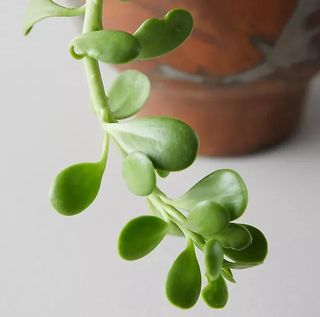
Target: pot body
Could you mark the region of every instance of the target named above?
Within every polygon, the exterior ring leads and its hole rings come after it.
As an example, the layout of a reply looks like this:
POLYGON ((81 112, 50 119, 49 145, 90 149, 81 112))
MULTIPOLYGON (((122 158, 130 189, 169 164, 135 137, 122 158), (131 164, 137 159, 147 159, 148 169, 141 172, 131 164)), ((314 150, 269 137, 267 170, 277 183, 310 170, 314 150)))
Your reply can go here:
POLYGON ((303 109, 303 102, 308 82, 320 67, 320 41, 317 31, 320 26, 320 0, 269 0, 262 3, 255 0, 161 0, 138 0, 127 2, 108 0, 104 7, 104 15, 105 27, 134 32, 145 19, 164 16, 166 12, 176 7, 186 8, 193 14, 195 21, 195 28, 192 35, 185 44, 172 53, 154 60, 133 63, 119 68, 135 68, 145 72, 152 78, 153 90, 150 100, 143 111, 143 115, 167 115, 182 119, 192 126, 199 135, 201 141, 200 152, 206 155, 232 155, 245 154, 278 143, 291 134, 299 123, 303 109))

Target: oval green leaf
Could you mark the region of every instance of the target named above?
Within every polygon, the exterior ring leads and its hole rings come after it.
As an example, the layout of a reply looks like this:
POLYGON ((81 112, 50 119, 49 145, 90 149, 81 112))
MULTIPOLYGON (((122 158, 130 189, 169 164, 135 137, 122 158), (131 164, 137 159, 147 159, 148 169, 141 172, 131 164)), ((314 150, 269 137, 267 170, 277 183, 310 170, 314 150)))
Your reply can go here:
POLYGON ((228 300, 228 289, 225 281, 223 277, 221 275, 218 279, 212 282, 206 287, 203 289, 202 293, 202 297, 209 307, 217 309, 219 309, 223 308, 226 304, 228 300))
POLYGON ((118 244, 118 250, 121 257, 126 260, 130 261, 139 259, 145 256, 155 249, 159 244, 165 236, 168 230, 168 224, 160 218, 153 216, 141 216, 130 221, 123 229, 119 237, 118 244))
POLYGON ((225 254, 232 260, 237 262, 258 263, 262 263, 265 259, 268 253, 268 244, 266 239, 262 232, 256 228, 250 225, 245 224, 244 226, 250 233, 252 237, 252 243, 246 248, 240 251, 229 249, 225 249, 225 254))
POLYGON ((231 223, 224 231, 214 236, 222 245, 223 247, 227 249, 242 250, 248 247, 252 242, 252 237, 248 229, 244 226, 237 224, 235 224, 231 223))
POLYGON ((191 211, 200 201, 209 200, 218 203, 228 211, 232 220, 239 218, 245 210, 247 205, 248 197, 246 186, 239 175, 234 171, 226 169, 218 170, 210 174, 201 180, 182 196, 174 201, 174 207, 180 208, 191 211))
POLYGON ((197 204, 192 210, 188 216, 186 222, 186 226, 191 230, 201 235, 206 238, 210 237, 215 234, 225 229, 228 225, 230 221, 230 216, 227 210, 220 205, 214 202, 210 201, 204 201, 197 204))
POLYGON ((224 260, 224 267, 231 269, 245 269, 250 268, 263 264, 263 262, 229 262, 231 261, 224 260))
POLYGON ((199 265, 196 256, 193 244, 189 242, 187 247, 178 257, 173 264, 168 274, 166 285, 166 293, 168 298, 171 303, 181 308, 186 309, 190 308, 195 305, 199 297, 201 290, 201 274, 199 265))
POLYGON ((129 117, 135 114, 143 107, 149 96, 150 92, 150 82, 147 76, 142 73, 135 70, 128 70, 121 73, 112 84, 112 85, 109 91, 109 98, 108 103, 114 119, 124 119, 129 117))
POLYGON ((99 191, 104 170, 104 165, 101 163, 82 163, 71 166, 65 169, 58 174, 55 179, 52 187, 50 191, 50 197, 53 207, 60 213, 67 216, 71 216, 79 213, 86 209, 95 199, 99 191))
POLYGON ((222 274, 225 279, 232 283, 236 283, 236 280, 235 280, 232 272, 230 268, 226 267, 223 267, 222 270, 222 274))
POLYGON ((177 48, 188 38, 192 31, 193 27, 193 19, 190 13, 181 9, 175 9, 166 14, 165 19, 157 19, 153 18, 146 21, 142 24, 134 34, 139 41, 142 49, 138 58, 141 59, 148 59, 163 55, 177 48))
POLYGON ((73 40, 70 47, 70 52, 72 56, 78 59, 86 56, 107 63, 117 64, 126 63, 136 58, 140 52, 140 45, 137 39, 132 35, 126 32, 114 30, 102 30, 83 34, 73 40))
POLYGON ((123 161, 122 170, 122 174, 125 181, 129 189, 133 194, 141 196, 147 196, 151 194, 154 189, 156 185, 156 176, 154 168, 151 160, 147 156, 140 152, 135 152, 128 155, 123 161))
POLYGON ((212 281, 216 280, 220 275, 222 270, 224 255, 223 249, 221 245, 218 241, 214 240, 209 240, 206 244, 204 248, 205 268, 207 277, 212 281))
POLYGON ((84 7, 74 8, 67 8, 58 4, 51 0, 31 0, 28 6, 25 17, 23 28, 24 35, 28 35, 34 25, 43 19, 50 17, 66 17, 77 16, 81 15, 85 13, 84 7))
POLYGON ((138 151, 143 153, 149 157, 156 169, 162 169, 168 171, 176 171, 184 169, 188 167, 192 164, 196 157, 198 146, 198 139, 193 129, 183 122, 175 119, 163 117, 145 117, 126 122, 118 123, 105 124, 106 131, 111 134, 120 146, 126 153, 130 153, 138 151))

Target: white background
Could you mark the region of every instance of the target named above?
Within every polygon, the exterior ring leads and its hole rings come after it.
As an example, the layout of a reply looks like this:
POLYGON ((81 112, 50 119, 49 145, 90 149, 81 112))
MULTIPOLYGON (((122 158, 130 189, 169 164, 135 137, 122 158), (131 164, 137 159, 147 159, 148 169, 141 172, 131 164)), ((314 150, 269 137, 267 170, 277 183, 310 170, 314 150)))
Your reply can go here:
MULTIPOLYGON (((237 285, 230 287, 230 302, 224 311, 212 311, 200 301, 193 310, 183 311, 171 306, 165 298, 163 287, 166 274, 172 262, 184 246, 184 241, 176 238, 167 238, 153 254, 138 262, 128 263, 118 258, 116 246, 117 236, 122 227, 130 218, 147 212, 144 201, 129 194, 121 179, 119 154, 112 148, 106 176, 98 199, 87 212, 73 218, 62 217, 53 211, 47 199, 47 192, 54 175, 61 169, 74 162, 96 160, 100 154, 101 133, 96 120, 89 110, 89 98, 81 62, 72 60, 67 51, 69 41, 78 32, 71 20, 46 21, 37 26, 27 39, 21 36, 21 27, 25 1, 2 1, 0 5, 0 147, 0 317, 106 317, 223 316, 236 317, 318 316, 320 308, 319 293, 320 279, 318 269, 320 265, 319 245, 320 155, 320 100, 319 83, 315 83, 308 99, 308 107, 302 127, 289 141, 269 151, 245 157, 229 159, 200 159, 188 170, 168 178, 162 186, 172 196, 179 194, 203 176, 215 169, 225 167, 238 170, 246 181, 250 192, 249 208, 242 221, 256 225, 264 231, 270 241, 270 253, 265 265, 249 270, 236 272, 237 285)), ((104 66, 103 71, 108 83, 114 72, 104 66)))

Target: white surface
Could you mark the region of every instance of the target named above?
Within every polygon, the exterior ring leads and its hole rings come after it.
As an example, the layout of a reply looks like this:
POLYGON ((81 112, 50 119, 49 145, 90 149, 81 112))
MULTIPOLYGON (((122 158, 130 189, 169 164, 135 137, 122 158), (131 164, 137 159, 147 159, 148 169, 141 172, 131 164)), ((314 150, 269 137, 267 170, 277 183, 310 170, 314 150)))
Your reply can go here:
POLYGON ((320 310, 318 269, 320 265, 319 247, 320 235, 319 227, 320 153, 320 103, 319 85, 315 85, 309 101, 309 105, 302 129, 289 141, 270 151, 247 157, 231 159, 199 159, 191 169, 165 180, 165 189, 172 195, 177 194, 214 169, 226 167, 238 170, 246 181, 250 192, 250 205, 242 221, 254 224, 265 232, 270 242, 270 255, 264 266, 236 273, 237 285, 230 288, 230 302, 224 311, 211 311, 200 301, 194 310, 182 311, 167 303, 163 290, 163 283, 170 265, 184 244, 182 239, 169 238, 151 255, 136 263, 127 263, 118 258, 116 247, 117 236, 121 228, 130 218, 146 212, 144 201, 129 194, 120 177, 119 155, 112 149, 106 177, 99 198, 88 211, 74 218, 65 218, 53 212, 47 199, 48 188, 55 173, 72 162, 94 160, 99 156, 101 137, 98 124, 90 112, 86 84, 81 64, 68 57, 67 44, 77 30, 68 19, 54 23, 47 21, 38 26, 27 40, 19 33, 25 1, 2 1, 0 5, 0 78, 1 88, 0 140, 1 144, 0 187, 0 317, 120 317, 231 316, 244 317, 317 316, 320 310))

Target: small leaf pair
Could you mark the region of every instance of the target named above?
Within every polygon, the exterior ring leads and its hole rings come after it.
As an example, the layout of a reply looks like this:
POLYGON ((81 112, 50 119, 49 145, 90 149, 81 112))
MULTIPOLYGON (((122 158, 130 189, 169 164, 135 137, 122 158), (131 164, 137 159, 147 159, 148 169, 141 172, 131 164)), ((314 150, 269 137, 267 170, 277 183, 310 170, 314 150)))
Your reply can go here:
POLYGON ((213 202, 221 206, 218 208, 223 208, 230 214, 230 220, 234 220, 240 217, 246 209, 248 198, 247 190, 245 185, 240 176, 232 170, 222 169, 223 170, 218 170, 210 174, 201 180, 196 184, 187 192, 179 198, 174 200, 173 204, 176 208, 180 208, 191 212, 201 202, 206 202, 206 204, 213 202))
POLYGON ((224 256, 224 251, 219 241, 212 239, 206 243, 204 250, 205 266, 206 275, 209 283, 202 291, 202 298, 210 307, 215 308, 223 308, 226 304, 228 300, 228 290, 223 275, 227 273, 230 280, 234 281, 231 270, 227 271, 223 270, 224 256))
POLYGON ((117 64, 125 63, 137 59, 148 59, 157 57, 165 54, 175 49, 183 43, 189 36, 193 28, 193 20, 190 13, 181 9, 176 9, 171 11, 162 19, 150 19, 144 22, 133 35, 126 32, 114 30, 102 30, 83 34, 72 41, 70 52, 75 58, 90 57, 103 62, 117 64))
MULTIPOLYGON (((197 302, 201 289, 201 274, 199 265, 195 253, 193 243, 189 240, 187 247, 177 258, 169 271, 166 284, 166 293, 168 298, 171 302, 179 307, 187 309, 191 307, 197 302)), ((139 259, 148 254, 157 247, 169 230, 169 224, 157 217, 151 216, 141 216, 130 221, 123 229, 119 237, 118 244, 119 255, 126 260, 130 261, 139 259)))
POLYGON ((229 225, 230 219, 230 215, 226 209, 220 205, 212 201, 204 201, 195 205, 195 206, 191 211, 187 218, 186 225, 189 229, 201 235, 205 238, 209 238, 218 233, 222 231, 229 225))
POLYGON ((245 224, 241 226, 246 228, 250 234, 252 238, 251 244, 247 247, 243 249, 239 250, 229 248, 223 249, 226 256, 235 262, 231 262, 225 261, 225 265, 231 268, 239 269, 253 266, 261 264, 265 259, 267 255, 268 251, 268 244, 266 239, 262 232, 256 228, 250 225, 245 224))
POLYGON ((85 7, 75 8, 67 8, 58 4, 51 0, 31 0, 26 13, 23 29, 24 34, 27 35, 35 24, 43 19, 50 17, 65 17, 78 16, 84 14, 85 10, 85 7))
POLYGON ((248 229, 244 226, 237 224, 235 224, 231 223, 226 229, 221 232, 214 235, 213 238, 220 242, 223 247, 223 248, 228 249, 238 250, 239 251, 244 249, 248 247, 252 242, 252 237, 248 229))

